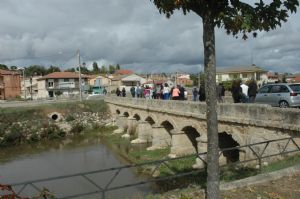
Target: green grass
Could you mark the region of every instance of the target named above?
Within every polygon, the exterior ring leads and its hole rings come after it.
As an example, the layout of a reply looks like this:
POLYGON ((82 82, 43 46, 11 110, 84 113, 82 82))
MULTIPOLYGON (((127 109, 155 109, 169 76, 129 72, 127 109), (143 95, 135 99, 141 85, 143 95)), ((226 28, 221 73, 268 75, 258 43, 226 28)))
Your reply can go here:
POLYGON ((166 158, 170 152, 170 148, 168 147, 169 148, 153 150, 147 151, 146 149, 142 150, 134 151, 130 151, 128 155, 130 160, 131 160, 135 163, 142 163, 151 161, 160 160, 166 158))
POLYGON ((277 161, 269 164, 267 167, 263 167, 262 170, 263 174, 264 173, 270 172, 282 169, 296 165, 300 164, 300 155, 299 153, 292 156, 290 156, 282 160, 277 161))

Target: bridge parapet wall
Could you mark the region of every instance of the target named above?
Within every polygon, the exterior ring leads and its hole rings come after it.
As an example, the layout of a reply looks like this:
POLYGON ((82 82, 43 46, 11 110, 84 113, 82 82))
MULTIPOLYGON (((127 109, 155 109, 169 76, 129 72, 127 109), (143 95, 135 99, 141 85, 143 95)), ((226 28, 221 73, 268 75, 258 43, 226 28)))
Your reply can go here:
MULTIPOLYGON (((290 130, 300 132, 300 109, 287 109, 275 108, 268 105, 254 104, 229 104, 223 103, 218 105, 218 119, 219 121, 249 125, 290 130)), ((204 103, 185 101, 163 100, 158 100, 140 99, 134 98, 112 97, 106 97, 105 101, 110 104, 121 107, 133 109, 140 109, 146 111, 160 112, 202 119, 206 120, 206 104, 204 103)))

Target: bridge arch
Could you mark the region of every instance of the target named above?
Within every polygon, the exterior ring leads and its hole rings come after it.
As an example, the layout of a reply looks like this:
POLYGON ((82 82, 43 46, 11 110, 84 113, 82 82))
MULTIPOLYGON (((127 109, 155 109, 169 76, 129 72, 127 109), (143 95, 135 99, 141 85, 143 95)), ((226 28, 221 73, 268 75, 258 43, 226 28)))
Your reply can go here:
POLYGON ((140 115, 138 114, 134 114, 133 117, 134 118, 138 121, 142 120, 141 119, 140 115))
POLYGON ((166 120, 162 122, 161 125, 162 127, 166 129, 166 130, 170 135, 171 136, 172 136, 172 132, 174 129, 174 125, 167 120, 166 120))
POLYGON ((124 112, 123 115, 128 118, 129 117, 129 113, 128 112, 124 112))
POLYGON ((121 114, 121 111, 118 109, 116 109, 116 114, 119 115, 121 114))
POLYGON ((200 133, 196 130, 197 129, 191 126, 187 126, 182 129, 182 130, 187 137, 190 142, 192 145, 195 151, 193 152, 197 153, 199 152, 198 149, 198 143, 197 138, 200 137, 200 133))
POLYGON ((152 117, 150 116, 149 116, 144 120, 147 122, 151 125, 154 125, 156 123, 152 117))
MULTIPOLYGON (((235 140, 234 140, 232 135, 224 131, 225 132, 221 132, 218 134, 219 140, 219 148, 222 149, 236 147, 241 145, 235 140)), ((231 163, 236 162, 240 160, 240 150, 238 149, 232 149, 234 150, 224 151, 222 153, 226 160, 226 163, 231 163)))

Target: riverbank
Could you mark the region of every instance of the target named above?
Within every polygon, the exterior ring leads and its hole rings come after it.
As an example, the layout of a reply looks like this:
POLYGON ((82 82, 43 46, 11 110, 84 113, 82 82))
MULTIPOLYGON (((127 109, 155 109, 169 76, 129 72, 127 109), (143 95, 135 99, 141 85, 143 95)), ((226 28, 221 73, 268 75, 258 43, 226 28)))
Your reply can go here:
MULTIPOLYGON (((206 176, 205 172, 199 172, 199 173, 182 177, 167 180, 156 183, 156 191, 163 193, 160 195, 150 195, 145 198, 152 199, 180 199, 205 198, 204 192, 206 184, 206 176)), ((286 157, 285 159, 265 165, 262 169, 261 173, 257 168, 253 168, 240 166, 230 166, 222 167, 220 177, 222 184, 229 184, 236 181, 238 182, 247 181, 247 179, 255 179, 259 176, 265 176, 268 180, 272 180, 268 174, 270 172, 277 173, 281 170, 296 165, 300 165, 300 154, 286 157)), ((164 164, 157 165, 157 172, 153 172, 153 166, 146 165, 138 170, 142 174, 151 174, 153 178, 171 176, 175 174, 179 174, 193 171, 192 166, 195 160, 195 157, 188 157, 187 159, 177 160, 167 160, 167 166, 164 164)), ((160 149, 152 151, 147 151, 145 147, 139 150, 130 150, 122 154, 127 159, 133 164, 138 164, 167 158, 171 148, 160 149)), ((239 194, 247 196, 252 194, 247 193, 247 185, 246 188, 237 188, 226 191, 222 191, 222 198, 236 198, 239 194)), ((130 139, 122 138, 122 135, 118 134, 107 135, 108 142, 118 143, 122 145, 122 143, 130 143, 130 139)), ((268 194, 256 193, 251 195, 259 197, 259 194, 265 197, 271 192, 266 193, 268 194)), ((300 185, 300 178, 298 177, 294 180, 300 185)), ((259 190, 260 186, 255 185, 255 181, 253 187, 255 187, 259 190)), ((294 190, 293 195, 298 194, 297 190, 294 190)), ((120 154, 120 150, 115 151, 120 154)), ((140 144, 136 144, 137 147, 140 144)))
POLYGON ((110 120, 110 116, 105 103, 103 100, 95 101, 71 102, 63 102, 52 104, 45 104, 40 106, 30 107, 20 107, 0 108, 0 148, 8 147, 37 142, 44 140, 60 139, 70 135, 78 134, 87 129, 98 129, 111 122, 110 120))

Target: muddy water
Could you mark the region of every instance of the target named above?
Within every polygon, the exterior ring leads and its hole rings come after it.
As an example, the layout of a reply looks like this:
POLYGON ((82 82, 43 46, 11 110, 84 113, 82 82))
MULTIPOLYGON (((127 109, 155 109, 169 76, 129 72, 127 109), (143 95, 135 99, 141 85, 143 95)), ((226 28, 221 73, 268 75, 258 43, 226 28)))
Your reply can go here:
MULTIPOLYGON (((0 150, 0 184, 12 184, 40 179, 85 172, 121 166, 127 163, 121 157, 117 156, 108 148, 103 139, 99 136, 95 136, 95 134, 78 136, 61 141, 51 141, 30 145, 14 147, 0 150)), ((63 197, 90 192, 97 191, 96 187, 81 176, 58 180, 49 181, 35 184, 39 189, 46 187, 57 197, 63 197)), ((140 186, 122 189, 106 193, 105 198, 130 198, 136 195, 140 196, 151 192, 149 185, 140 186)), ((130 183, 134 183, 145 179, 138 177, 132 169, 126 169, 121 171, 108 187, 113 187, 130 183)), ((109 172, 87 175, 91 179, 95 182, 102 188, 106 187, 117 172, 109 172)), ((22 196, 32 196, 38 194, 31 186, 27 186, 21 193, 22 196)), ((97 194, 90 196, 83 196, 79 198, 102 198, 101 194, 97 194)), ((130 150, 129 146, 119 150, 130 150)), ((13 187, 17 192, 21 187, 13 187)), ((118 146, 113 147, 118 149, 118 146)))

